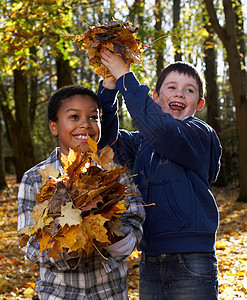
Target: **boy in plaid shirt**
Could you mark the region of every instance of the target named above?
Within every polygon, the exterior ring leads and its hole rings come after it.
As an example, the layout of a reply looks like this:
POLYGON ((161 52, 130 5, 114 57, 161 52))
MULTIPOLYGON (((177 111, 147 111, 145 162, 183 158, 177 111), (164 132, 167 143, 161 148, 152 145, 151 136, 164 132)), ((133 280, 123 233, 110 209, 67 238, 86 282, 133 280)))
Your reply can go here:
MULTIPOLYGON (((72 257, 65 253, 61 253, 61 259, 54 259, 48 256, 47 250, 41 253, 39 242, 34 242, 35 236, 30 237, 27 246, 22 248, 28 259, 36 263, 40 266, 40 275, 36 283, 35 289, 40 299, 45 300, 58 299, 114 299, 123 300, 128 299, 128 290, 127 286, 128 266, 127 259, 141 239, 142 235, 142 225, 145 215, 140 194, 135 186, 130 186, 129 192, 133 195, 125 199, 128 203, 126 211, 122 214, 121 219, 122 224, 121 231, 125 236, 108 246, 106 250, 106 254, 107 260, 103 259, 97 251, 83 256, 78 265, 78 257, 72 257)), ((49 126, 52 134, 58 137, 60 147, 56 148, 46 160, 33 167, 25 173, 19 188, 18 199, 18 231, 22 230, 24 227, 32 224, 32 219, 30 214, 36 204, 35 195, 39 190, 42 183, 42 178, 37 170, 46 168, 44 167, 51 163, 56 169, 62 171, 63 167, 60 160, 61 153, 68 155, 69 148, 74 149, 80 144, 82 151, 85 152, 89 150, 87 139, 87 135, 97 142, 100 140, 100 105, 96 94, 90 90, 82 86, 68 86, 60 89, 52 95, 49 103, 48 110, 49 126)), ((121 183, 125 184, 129 184, 127 176, 122 179, 121 183)))

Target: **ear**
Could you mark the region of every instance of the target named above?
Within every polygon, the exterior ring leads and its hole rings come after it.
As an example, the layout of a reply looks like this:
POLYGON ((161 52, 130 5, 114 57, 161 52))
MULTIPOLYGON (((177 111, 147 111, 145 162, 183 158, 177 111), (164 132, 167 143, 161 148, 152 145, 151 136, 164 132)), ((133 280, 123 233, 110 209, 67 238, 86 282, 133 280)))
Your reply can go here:
POLYGON ((197 105, 196 111, 201 111, 203 108, 205 104, 205 99, 201 98, 198 104, 197 105))
POLYGON ((153 97, 152 97, 155 102, 158 103, 158 99, 159 97, 157 92, 155 90, 153 93, 153 97))
POLYGON ((49 127, 52 135, 57 136, 58 136, 57 126, 56 122, 50 120, 49 123, 49 127))

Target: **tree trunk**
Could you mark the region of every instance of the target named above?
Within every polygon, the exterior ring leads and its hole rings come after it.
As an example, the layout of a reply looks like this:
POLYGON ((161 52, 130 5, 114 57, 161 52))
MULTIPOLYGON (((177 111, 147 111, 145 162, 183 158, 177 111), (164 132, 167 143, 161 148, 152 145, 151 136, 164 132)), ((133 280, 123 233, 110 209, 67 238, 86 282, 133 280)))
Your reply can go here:
POLYGON ((57 88, 60 88, 64 86, 71 85, 73 84, 71 68, 69 64, 69 60, 66 60, 64 59, 62 54, 59 54, 56 58, 57 76, 57 88))
POLYGON ((0 190, 5 189, 7 186, 5 179, 5 175, 4 158, 3 151, 2 134, 2 119, 1 110, 0 113, 0 190))
POLYGON ((182 59, 181 42, 181 38, 179 37, 180 29, 180 24, 179 26, 180 18, 180 5, 181 1, 179 0, 173 0, 173 31, 174 37, 172 38, 175 51, 174 57, 175 61, 181 61, 182 59))
MULTIPOLYGON (((161 0, 155 0, 154 14, 155 18, 155 24, 156 38, 159 38, 162 26, 163 10, 162 12, 161 4, 161 0)), ((157 41, 156 59, 156 73, 157 79, 162 71, 163 71, 164 67, 164 49, 162 41, 157 41)))
MULTIPOLYGON (((8 101, 6 92, 5 87, 3 83, 0 78, 0 88, 1 106, 1 110, 5 124, 6 136, 9 145, 12 149, 16 149, 17 147, 17 132, 15 128, 15 122, 12 114, 10 109, 8 105, 8 101)), ((15 157, 13 161, 15 169, 16 171, 16 164, 15 159, 16 161, 15 157)))
MULTIPOLYGON (((219 119, 219 93, 217 81, 217 61, 216 63, 217 55, 215 49, 215 43, 214 32, 211 26, 205 23, 205 27, 208 32, 208 36, 206 38, 204 42, 204 51, 205 55, 204 59, 205 65, 205 70, 204 74, 207 88, 206 89, 207 118, 207 123, 214 128, 218 134, 222 144, 221 131, 219 119)), ((221 168, 216 184, 218 186, 223 186, 227 185, 227 179, 228 177, 226 165, 227 158, 225 156, 226 152, 223 150, 221 161, 221 168)), ((223 149, 224 149, 224 145, 222 143, 223 149)))
MULTIPOLYGON (((241 201, 247 202, 247 136, 246 132, 247 124, 247 77, 244 65, 243 55, 240 51, 241 49, 239 41, 244 38, 244 34, 240 38, 236 22, 236 12, 233 7, 233 2, 230 0, 223 0, 225 19, 225 27, 221 27, 218 21, 215 9, 211 0, 205 0, 206 6, 212 25, 222 42, 227 52, 227 58, 229 65, 229 78, 231 85, 236 107, 237 122, 237 126, 239 142, 239 176, 240 192, 238 200, 241 201)), ((239 6, 238 13, 243 14, 239 6)))
POLYGON ((205 55, 204 59, 205 65, 205 71, 204 76, 205 74, 206 88, 206 94, 207 114, 207 122, 218 132, 220 131, 219 124, 219 111, 218 102, 219 94, 217 82, 217 70, 216 53, 214 48, 215 42, 213 35, 212 28, 208 26, 205 26, 209 34, 207 38, 205 39, 204 44, 204 51, 205 55))
MULTIPOLYGON (((38 83, 37 68, 35 68, 31 67, 31 71, 30 88, 30 107, 29 111, 30 125, 31 131, 33 130, 35 119, 35 115, 37 104, 39 94, 38 91, 38 83)), ((31 47, 30 50, 32 60, 37 63, 37 50, 35 47, 31 47)))
POLYGON ((17 182, 21 182, 20 181, 25 171, 32 167, 35 164, 34 151, 32 140, 30 125, 29 121, 28 100, 27 83, 25 71, 14 69, 14 95, 16 115, 15 124, 16 136, 17 140, 17 144, 12 142, 12 145, 16 161, 16 168, 17 182))

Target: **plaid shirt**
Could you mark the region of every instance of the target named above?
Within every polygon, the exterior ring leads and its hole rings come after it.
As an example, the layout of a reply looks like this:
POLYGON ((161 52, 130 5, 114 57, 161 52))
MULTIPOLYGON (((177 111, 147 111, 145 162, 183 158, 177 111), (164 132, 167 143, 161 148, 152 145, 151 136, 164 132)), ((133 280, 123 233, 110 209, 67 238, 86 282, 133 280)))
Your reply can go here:
MULTIPOLYGON (((128 274, 128 267, 127 258, 130 253, 121 253, 121 241, 126 240, 126 238, 110 246, 115 251, 120 244, 120 251, 117 251, 119 257, 115 258, 108 253, 106 254, 107 260, 103 259, 96 251, 91 254, 83 256, 76 268, 78 258, 71 259, 71 256, 64 254, 61 259, 55 259, 51 258, 47 255, 47 251, 40 253, 40 249, 39 242, 33 242, 35 237, 30 237, 27 245, 22 249, 25 253, 27 258, 40 266, 40 275, 36 283, 35 289, 39 296, 42 300, 61 299, 110 299, 115 299, 122 300, 128 299, 128 291, 126 282, 128 274)), ((18 232, 28 225, 32 225, 32 218, 29 216, 36 204, 35 198, 35 194, 39 192, 39 188, 42 183, 42 179, 37 170, 51 164, 58 170, 62 170, 58 157, 60 149, 56 148, 46 160, 33 167, 24 174, 19 188, 18 199, 18 232)), ((135 192, 137 195, 129 197, 129 207, 123 214, 121 218, 123 226, 121 229, 127 237, 127 245, 132 251, 135 245, 139 243, 142 236, 142 225, 144 220, 145 214, 140 194, 138 190, 135 186, 131 186, 130 192, 135 192)), ((126 184, 128 180, 126 175, 122 183, 126 184)))

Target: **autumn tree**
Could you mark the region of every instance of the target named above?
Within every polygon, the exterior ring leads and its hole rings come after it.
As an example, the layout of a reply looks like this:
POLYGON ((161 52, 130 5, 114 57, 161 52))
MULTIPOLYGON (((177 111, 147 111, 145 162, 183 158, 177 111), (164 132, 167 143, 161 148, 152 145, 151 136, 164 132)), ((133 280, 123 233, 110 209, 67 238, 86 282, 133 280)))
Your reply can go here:
POLYGON ((229 77, 235 102, 237 119, 237 126, 239 142, 239 177, 240 191, 238 200, 241 201, 247 202, 247 140, 246 130, 247 126, 247 76, 245 62, 245 51, 244 42, 245 38, 243 28, 243 17, 242 4, 240 0, 236 1, 227 0, 223 0, 223 6, 225 21, 224 25, 221 25, 213 2, 209 0, 205 0, 205 2, 211 24, 224 46, 227 54, 227 58, 229 65, 229 77))
MULTIPOLYGON (((1 83, 2 110, 7 130, 9 144, 13 151, 15 158, 17 181, 20 181, 24 172, 35 164, 34 149, 32 136, 32 132, 34 125, 37 105, 41 98, 41 92, 43 85, 48 83, 44 81, 44 73, 39 73, 40 68, 43 59, 42 55, 50 51, 53 55, 53 59, 57 64, 57 79, 59 87, 68 84, 72 84, 71 74, 68 55, 72 42, 68 40, 68 29, 72 16, 70 9, 67 5, 60 6, 56 4, 46 3, 39 3, 13 1, 7 4, 4 12, 5 22, 1 32, 2 38, 4 42, 3 47, 3 51, 8 60, 2 58, 1 83), (61 44, 63 47, 61 56, 61 44), (7 82, 11 79, 10 83, 7 82)), ((54 89, 54 80, 52 84, 54 89)))

